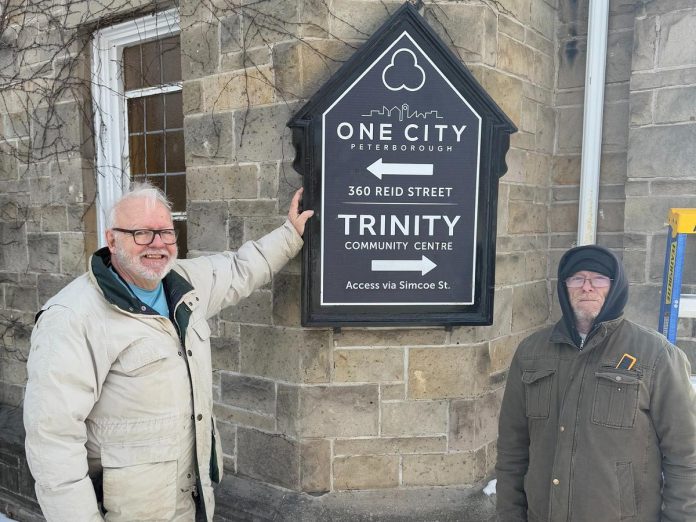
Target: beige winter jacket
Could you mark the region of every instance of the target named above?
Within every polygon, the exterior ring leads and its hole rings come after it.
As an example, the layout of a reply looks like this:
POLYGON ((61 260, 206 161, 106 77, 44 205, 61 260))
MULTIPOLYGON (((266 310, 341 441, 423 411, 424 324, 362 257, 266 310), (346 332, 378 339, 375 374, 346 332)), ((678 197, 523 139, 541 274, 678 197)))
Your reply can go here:
POLYGON ((193 494, 200 496, 199 506, 206 520, 212 521, 214 508, 213 484, 222 478, 222 453, 213 415, 209 319, 224 308, 234 304, 268 282, 301 249, 302 239, 288 222, 256 242, 247 242, 237 251, 177 262, 175 269, 164 279, 171 319, 163 317, 130 295, 109 269, 108 249, 97 251, 90 261, 90 271, 69 284, 43 307, 32 336, 24 411, 27 457, 36 485, 37 497, 48 522, 110 521, 194 521, 196 507, 193 494))

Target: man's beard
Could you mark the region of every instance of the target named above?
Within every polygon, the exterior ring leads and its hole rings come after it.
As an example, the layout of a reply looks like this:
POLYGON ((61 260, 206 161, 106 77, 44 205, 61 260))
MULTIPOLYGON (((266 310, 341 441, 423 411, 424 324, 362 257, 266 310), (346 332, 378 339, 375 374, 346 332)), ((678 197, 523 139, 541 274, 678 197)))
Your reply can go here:
POLYGON ((587 322, 591 323, 599 316, 599 311, 595 312, 594 311, 578 309, 573 310, 576 320, 576 321, 587 322))
POLYGON ((157 282, 161 281, 171 270, 177 258, 176 250, 173 255, 169 257, 166 265, 159 270, 147 267, 140 263, 140 257, 147 254, 164 255, 169 256, 169 252, 164 249, 150 249, 137 255, 129 256, 126 251, 117 244, 113 255, 117 261, 117 265, 123 270, 138 277, 148 281, 157 282))

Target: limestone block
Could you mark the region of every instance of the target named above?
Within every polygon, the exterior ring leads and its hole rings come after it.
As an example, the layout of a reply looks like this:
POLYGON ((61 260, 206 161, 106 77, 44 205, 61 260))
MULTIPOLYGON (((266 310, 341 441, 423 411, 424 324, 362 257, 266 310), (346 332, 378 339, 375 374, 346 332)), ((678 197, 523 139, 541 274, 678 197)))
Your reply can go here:
POLYGON ((634 39, 633 44, 632 67, 633 71, 646 70, 654 69, 655 55, 655 51, 657 40, 657 17, 652 16, 643 18, 635 18, 634 39))
POLYGON ((240 51, 244 48, 243 41, 242 24, 241 19, 242 15, 234 11, 230 16, 226 16, 220 19, 220 52, 225 53, 236 52, 240 51))
POLYGON ((508 205, 509 217, 508 232, 513 234, 518 233, 545 233, 547 230, 547 206, 544 204, 536 204, 532 202, 516 201, 510 201, 508 205))
POLYGON ((50 167, 50 196, 51 200, 54 204, 77 203, 91 203, 96 196, 96 186, 94 183, 94 167, 92 162, 79 158, 62 161, 51 162, 50 167))
POLYGON ((66 206, 61 205, 45 206, 41 208, 41 228, 43 232, 55 232, 66 231, 68 226, 67 223, 67 210, 66 206))
POLYGON ((608 152, 603 151, 601 159, 600 174, 600 178, 602 183, 624 184, 627 176, 627 155, 626 151, 608 152))
POLYGON ((392 382, 387 384, 380 384, 380 396, 381 400, 404 400, 406 397, 406 389, 404 383, 393 384, 392 382))
POLYGON ((400 2, 380 2, 345 0, 337 0, 331 4, 331 8, 329 12, 329 33, 335 38, 341 40, 364 40, 374 33, 385 20, 400 6, 400 2))
POLYGON ((24 386, 6 384, 1 382, 0 383, 0 403, 11 406, 18 407, 22 405, 24 397, 24 386))
POLYGON ((276 407, 275 385, 273 381, 243 375, 231 374, 225 372, 221 374, 221 402, 233 407, 252 411, 268 415, 275 415, 276 407))
POLYGON ((669 89, 661 89, 656 92, 657 100, 655 107, 655 123, 671 123, 696 121, 696 111, 693 106, 696 101, 696 87, 690 85, 689 87, 669 89))
POLYGON ((220 251, 224 251, 227 247, 227 205, 223 202, 212 202, 208 203, 200 202, 189 202, 187 206, 187 223, 188 231, 187 236, 189 250, 220 251))
POLYGON ((602 141, 603 149, 608 150, 626 150, 628 143, 629 111, 629 105, 627 101, 621 101, 623 102, 605 104, 603 115, 603 124, 602 141))
POLYGON ((26 270, 28 259, 26 229, 26 224, 19 222, 8 223, 0 222, 0 243, 3 247, 0 251, 0 270, 9 271, 22 272, 26 270))
MULTIPOLYGON (((651 192, 658 195, 673 195, 696 194, 696 180, 689 180, 677 181, 666 179, 667 180, 656 179, 649 182, 651 192)), ((647 195, 647 192, 639 194, 642 195, 647 195)), ((648 183, 646 180, 644 183, 648 183)))
POLYGON ((236 440, 237 426, 227 422, 216 420, 217 429, 219 434, 224 455, 232 456, 236 455, 236 440))
POLYGON ((246 374, 250 374, 292 382, 303 383, 313 383, 328 382, 330 373, 329 368, 330 332, 318 330, 301 330, 263 326, 242 325, 240 333, 241 337, 241 371, 246 374))
POLYGON ((568 185, 579 185, 580 181, 581 157, 579 154, 568 154, 562 155, 554 156, 551 180, 553 184, 568 185))
POLYGON ((565 107, 558 109, 558 131, 557 144, 558 150, 561 154, 578 153, 581 151, 582 139, 582 132, 583 112, 582 107, 565 107))
POLYGON ((222 333, 220 337, 211 337, 211 348, 212 364, 213 368, 218 369, 232 371, 239 371, 240 342, 239 337, 239 325, 222 322, 222 333))
POLYGON ((300 448, 297 442, 281 435, 274 435, 261 432, 256 430, 237 427, 237 469, 239 474, 245 475, 259 480, 291 489, 298 489, 300 483, 299 470, 300 448))
POLYGON ((482 480, 485 474, 486 458, 485 447, 476 451, 470 452, 421 455, 406 455, 402 457, 402 480, 404 486, 423 486, 470 485, 482 480))
POLYGON ((501 33, 509 36, 519 41, 525 41, 525 26, 521 24, 513 18, 501 13, 498 20, 498 28, 501 33))
POLYGON ((60 234, 60 272, 74 276, 78 276, 86 271, 88 262, 88 256, 85 250, 84 234, 80 233, 65 232, 60 234))
POLYGON ((660 27, 657 62, 659 67, 692 65, 696 64, 696 33, 693 29, 696 24, 696 10, 667 13, 660 17, 660 27))
POLYGON ((381 406, 381 434, 386 436, 405 437, 446 434, 448 422, 448 401, 441 400, 439 401, 415 401, 383 402, 381 406))
POLYGON ((379 409, 378 404, 378 386, 371 384, 346 386, 314 386, 301 388, 299 392, 301 398, 298 403, 296 426, 299 435, 303 437, 357 437, 376 436, 378 432, 379 409))
POLYGON ((58 234, 30 234, 27 238, 27 244, 29 255, 29 261, 28 268, 33 271, 42 272, 60 272, 59 261, 60 263, 59 250, 59 244, 60 238, 58 234))
POLYGON ((219 24, 215 22, 202 22, 182 27, 181 35, 182 75, 183 80, 191 80, 215 73, 218 69, 219 53, 218 36, 219 24))
POLYGON ((15 310, 35 313, 38 311, 37 290, 36 285, 13 284, 8 282, 4 284, 5 298, 5 308, 9 310, 15 310))
POLYGON ((304 41, 296 41, 280 44, 274 47, 273 56, 276 86, 281 93, 292 98, 307 98, 312 96, 339 68, 355 51, 355 47, 349 43, 337 40, 314 40, 310 42, 304 41))
POLYGON ((531 79, 530 75, 533 71, 534 63, 534 53, 531 48, 515 40, 504 35, 500 34, 498 40, 497 67, 505 71, 524 78, 531 79))
POLYGON ((18 176, 16 150, 13 146, 7 143, 0 143, 0 180, 17 180, 18 176))
POLYGON ((275 95, 272 72, 269 66, 258 66, 256 67, 207 77, 201 80, 203 111, 222 111, 226 110, 252 107, 258 105, 265 105, 273 102, 275 95))
POLYGON ((279 382, 277 386, 277 393, 276 397, 277 403, 276 413, 277 423, 277 431, 293 438, 299 438, 298 433, 298 416, 300 400, 300 386, 294 385, 287 385, 279 382))
POLYGON ((560 41, 558 61, 558 74, 557 87, 560 89, 579 88, 584 86, 584 81, 586 65, 586 39, 575 37, 568 39, 564 39, 560 41))
POLYGON ((537 130, 535 144, 537 151, 553 154, 554 145, 555 125, 555 116, 556 112, 554 108, 540 106, 537 115, 538 119, 535 126, 537 130))
POLYGON ((238 111, 235 114, 235 131, 238 139, 236 150, 239 162, 252 161, 268 161, 285 159, 292 154, 293 149, 290 143, 290 130, 286 128, 286 123, 297 108, 294 104, 280 104, 271 106, 238 111))
POLYGON ((520 115, 522 95, 522 84, 521 80, 492 69, 483 69, 480 81, 481 85, 500 107, 503 111, 513 122, 518 123, 520 120, 520 115))
POLYGON ((597 220, 597 232, 622 232, 624 225, 624 202, 620 201, 600 201, 598 209, 597 220))
POLYGON ((511 136, 511 147, 521 149, 525 151, 531 151, 535 150, 535 135, 531 133, 520 130, 511 136))
POLYGON ((557 186, 552 189, 552 202, 571 202, 578 201, 580 191, 579 186, 557 186))
POLYGON ((532 78, 534 82, 548 89, 552 90, 555 78, 555 71, 553 57, 549 55, 538 52, 534 52, 534 68, 532 78))
POLYGON ((270 163, 261 163, 259 167, 258 179, 259 179, 258 183, 259 197, 264 198, 273 199, 277 197, 279 185, 279 177, 278 162, 272 162, 270 163))
POLYGON ((227 321, 254 324, 271 324, 272 320, 272 296, 270 291, 262 289, 255 292, 237 304, 227 308, 221 312, 221 318, 227 321))
POLYGON ((51 108, 39 108, 34 111, 31 129, 31 142, 34 155, 40 157, 47 155, 80 151, 87 131, 80 106, 75 102, 55 103, 51 108))
POLYGON ((525 24, 529 24, 531 20, 531 0, 505 0, 499 3, 500 10, 508 13, 521 23, 525 24))
POLYGON ((395 456, 352 456, 335 458, 333 463, 334 479, 334 489, 341 490, 393 488, 399 486, 399 458, 395 456))
POLYGON ((300 4, 300 20, 301 24, 300 33, 302 37, 307 38, 311 37, 322 38, 329 35, 330 13, 329 5, 322 0, 303 0, 300 4))
POLYGON ((404 352, 402 348, 386 348, 382 349, 343 349, 334 351, 334 382, 372 382, 395 381, 403 380, 404 370, 404 352))
POLYGON ((510 335, 498 338, 490 341, 489 346, 490 370, 492 374, 503 372, 509 368, 512 357, 520 343, 526 335, 524 334, 510 335))
POLYGON ((26 382, 28 377, 27 375, 26 362, 7 358, 0 358, 0 381, 6 384, 24 385, 26 382))
POLYGON ((513 287, 513 294, 512 329, 514 333, 536 327, 545 323, 549 314, 549 294, 546 281, 541 281, 513 287))
POLYGON ((681 67, 683 68, 653 71, 633 72, 631 80, 631 86, 632 90, 642 90, 659 88, 663 87, 682 86, 696 82, 696 67, 681 67))
POLYGON ((387 437, 371 438, 349 439, 336 439, 334 442, 334 455, 339 456, 362 455, 379 455, 392 454, 401 455, 408 454, 441 453, 445 452, 447 448, 447 438, 444 436, 421 436, 417 437, 387 437))
POLYGON ((633 41, 633 31, 623 31, 610 31, 607 40, 607 63, 605 75, 605 83, 624 82, 630 80, 632 59, 633 41))
POLYGON ((633 92, 630 99, 629 120, 631 126, 647 125, 653 122, 653 116, 652 112, 653 102, 653 92, 633 92))
MULTIPOLYGON (((648 259, 645 250, 628 250, 624 252, 622 259, 625 273, 630 284, 639 283, 645 283, 648 259)), ((662 259, 664 263, 664 253, 662 259)))
POLYGON ((532 1, 530 4, 530 24, 532 28, 542 34, 546 38, 550 40, 554 39, 554 35, 556 16, 556 10, 546 2, 532 1))
MULTIPOLYGON (((465 62, 483 62, 491 65, 495 64, 496 56, 496 43, 497 21, 489 7, 484 5, 442 4, 435 8, 426 7, 424 14, 425 19, 446 44, 450 46, 465 62), (458 31, 459 27, 469 27, 471 31, 458 31)), ((503 51, 499 49, 498 54, 503 51)))
POLYGON ((277 214, 277 204, 275 200, 269 200, 257 199, 255 200, 230 200, 228 204, 229 214, 231 216, 244 216, 248 217, 253 216, 265 216, 277 214))
POLYGON ((244 69, 253 69, 257 67, 269 68, 272 64, 272 49, 265 47, 260 47, 254 49, 232 52, 221 55, 220 62, 220 68, 221 72, 232 71, 238 71, 244 69))
MULTIPOLYGON (((39 306, 41 306, 50 298, 59 292, 64 287, 74 279, 72 276, 57 274, 39 274, 37 279, 38 301, 39 306)), ((2 224, 0 224, 0 232, 2 229, 2 224)), ((24 260, 24 266, 26 266, 26 260, 24 260)))
POLYGON ((578 221, 578 206, 577 200, 568 202, 555 204, 550 207, 550 226, 552 232, 572 232, 577 231, 578 221))
POLYGON ((631 286, 628 303, 625 309, 625 317, 645 327, 652 329, 656 329, 658 324, 659 306, 661 295, 661 284, 636 284, 631 286))
POLYGON ((245 241, 248 240, 256 240, 270 233, 283 225, 287 218, 287 214, 282 216, 258 217, 249 217, 245 219, 244 234, 245 241))
POLYGON ((201 90, 201 85, 200 81, 188 81, 183 82, 182 93, 183 115, 188 115, 202 111, 201 90))
POLYGON ((228 248, 231 250, 237 250, 244 242, 244 218, 232 215, 228 219, 228 248))
POLYGON ((232 113, 215 113, 211 114, 192 115, 184 117, 184 128, 186 159, 187 166, 219 164, 223 163, 227 164, 235 162, 235 146, 234 123, 232 113))
POLYGON ((299 274, 280 273, 275 276, 273 282, 273 324, 285 326, 291 326, 296 327, 300 326, 301 304, 301 292, 300 287, 301 283, 301 279, 299 274))
POLYGON ((304 439, 300 445, 300 469, 301 491, 311 493, 321 493, 328 492, 331 488, 331 446, 330 441, 323 439, 304 439))
POLYGON ((276 432, 276 421, 275 417, 229 406, 219 403, 214 403, 214 414, 218 420, 230 423, 239 426, 243 426, 252 428, 267 432, 276 432))
POLYGON ((443 344, 446 339, 446 333, 444 329, 433 328, 423 329, 363 329, 343 328, 341 331, 334 334, 334 342, 336 347, 364 346, 395 346, 432 345, 443 344))
POLYGON ((243 42, 246 48, 252 48, 262 46, 268 46, 272 43, 296 38, 300 30, 299 17, 301 4, 295 0, 272 0, 267 2, 247 3, 243 10, 241 29, 243 42))
MULTIPOLYGON (((552 62, 555 54, 555 46, 554 39, 549 39, 543 36, 532 29, 526 26, 524 40, 526 44, 543 54, 551 58, 552 62)), ((555 71, 553 75, 555 78, 555 71)))
POLYGON ((626 202, 625 211, 625 231, 645 233, 662 233, 666 230, 665 225, 669 208, 688 208, 693 205, 693 196, 681 196, 663 197, 654 196, 650 197, 632 198, 626 202))
POLYGON ((482 393, 487 386, 489 367, 487 342, 465 346, 452 346, 433 348, 409 348, 408 379, 408 396, 412 399, 432 399, 462 397, 468 397, 482 393))
POLYGON ((499 388, 498 390, 488 393, 479 398, 463 400, 453 400, 450 405, 449 450, 468 451, 475 450, 496 440, 498 435, 498 417, 502 400, 503 388, 499 388))
POLYGON ((521 103, 520 124, 520 129, 526 132, 532 133, 536 133, 537 115, 539 107, 537 103, 531 100, 524 98, 521 103))
POLYGON ((189 201, 200 201, 242 199, 253 199, 257 197, 257 188, 258 166, 251 164, 242 165, 225 165, 206 167, 188 167, 186 181, 189 201))

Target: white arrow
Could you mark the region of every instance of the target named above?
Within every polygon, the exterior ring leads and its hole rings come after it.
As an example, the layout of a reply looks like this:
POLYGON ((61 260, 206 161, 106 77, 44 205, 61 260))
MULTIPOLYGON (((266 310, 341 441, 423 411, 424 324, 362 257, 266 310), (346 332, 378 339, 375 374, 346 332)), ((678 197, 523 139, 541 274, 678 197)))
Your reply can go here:
POLYGON ((433 164, 394 163, 383 163, 381 157, 366 169, 381 180, 383 175, 406 175, 429 176, 433 175, 433 164))
POLYGON ((421 260, 371 260, 371 271, 420 271, 421 275, 425 275, 438 265, 423 255, 421 260))

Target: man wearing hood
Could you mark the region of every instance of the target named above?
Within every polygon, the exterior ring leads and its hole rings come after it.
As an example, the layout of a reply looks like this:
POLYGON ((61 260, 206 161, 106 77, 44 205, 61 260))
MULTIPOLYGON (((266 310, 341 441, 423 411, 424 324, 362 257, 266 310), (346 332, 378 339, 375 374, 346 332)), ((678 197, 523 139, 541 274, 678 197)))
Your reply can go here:
POLYGON ((612 522, 616 521, 669 522, 696 521, 696 398, 689 380, 690 366, 684 354, 658 333, 622 318, 628 295, 628 284, 620 261, 606 248, 592 245, 569 249, 559 263, 557 292, 563 316, 558 323, 523 340, 512 360, 500 414, 497 465, 497 515, 500 522, 537 521, 612 522))

